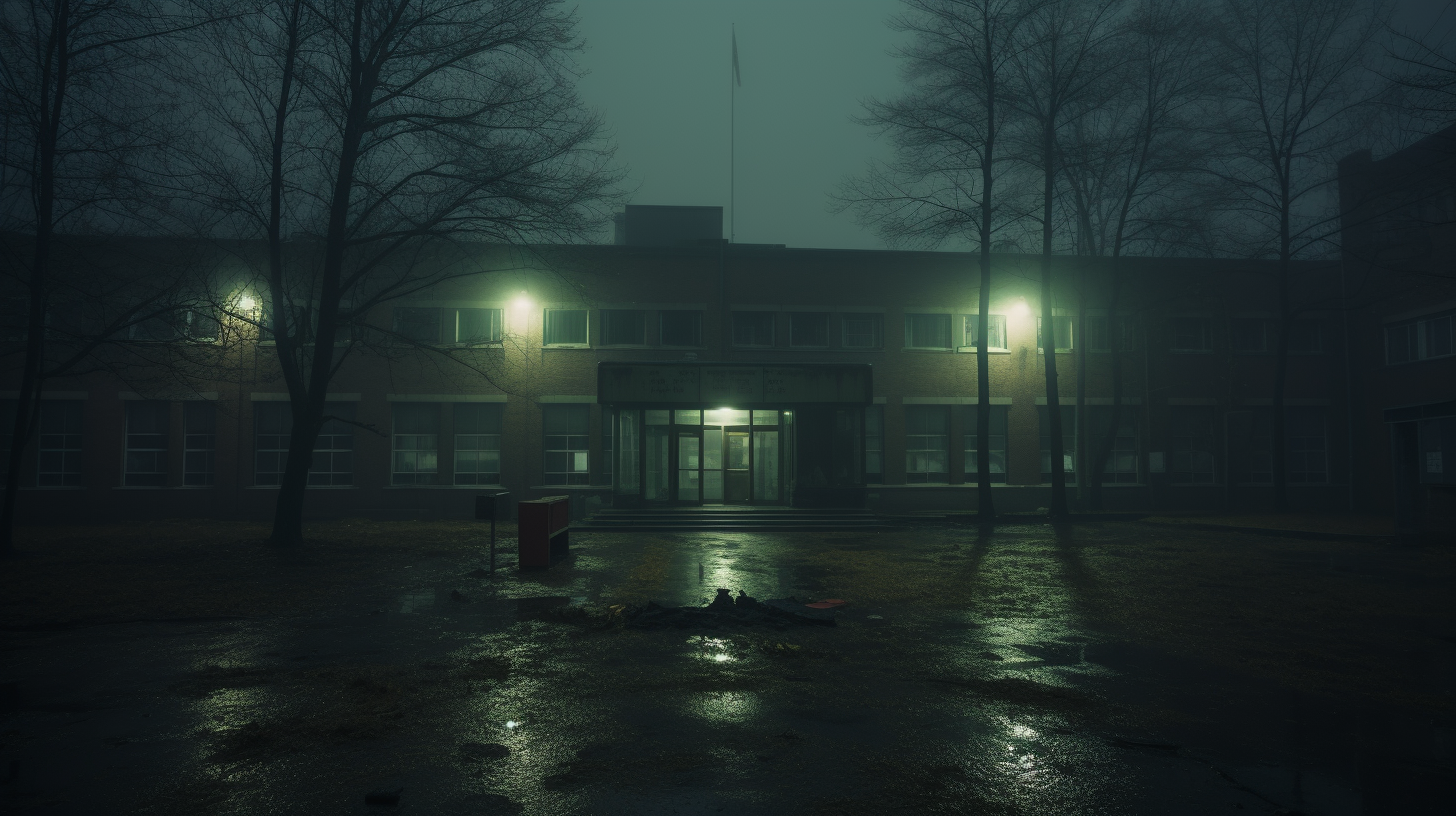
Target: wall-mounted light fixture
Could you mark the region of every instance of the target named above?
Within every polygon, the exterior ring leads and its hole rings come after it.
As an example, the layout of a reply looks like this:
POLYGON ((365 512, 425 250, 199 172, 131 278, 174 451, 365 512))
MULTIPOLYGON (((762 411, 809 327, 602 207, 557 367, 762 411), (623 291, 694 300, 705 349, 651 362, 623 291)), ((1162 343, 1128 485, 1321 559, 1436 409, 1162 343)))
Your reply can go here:
POLYGON ((1018 298, 1012 305, 1012 313, 1019 316, 1024 316, 1030 313, 1030 309, 1025 299, 1023 298, 1018 298))

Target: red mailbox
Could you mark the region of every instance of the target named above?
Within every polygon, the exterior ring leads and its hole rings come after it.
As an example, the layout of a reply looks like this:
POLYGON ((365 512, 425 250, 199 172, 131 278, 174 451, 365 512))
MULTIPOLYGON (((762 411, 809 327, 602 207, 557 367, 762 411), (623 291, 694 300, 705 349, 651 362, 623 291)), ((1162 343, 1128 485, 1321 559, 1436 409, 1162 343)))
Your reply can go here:
POLYGON ((567 555, 569 543, 569 496, 553 496, 533 500, 523 501, 518 504, 518 568, 549 567, 552 562, 567 555))

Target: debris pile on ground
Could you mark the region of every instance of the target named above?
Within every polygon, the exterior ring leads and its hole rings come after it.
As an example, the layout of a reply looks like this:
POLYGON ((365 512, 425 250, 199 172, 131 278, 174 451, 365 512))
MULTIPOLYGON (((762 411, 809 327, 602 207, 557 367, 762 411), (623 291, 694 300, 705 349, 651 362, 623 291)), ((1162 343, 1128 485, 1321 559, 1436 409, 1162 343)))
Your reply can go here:
POLYGON ((793 597, 758 601, 740 590, 736 599, 729 590, 719 588, 715 599, 705 607, 665 607, 653 602, 640 606, 615 605, 606 607, 567 606, 550 609, 540 617, 552 620, 606 628, 619 625, 647 629, 674 628, 704 628, 713 629, 738 626, 784 628, 796 625, 836 626, 834 610, 842 601, 827 608, 813 608, 793 597))

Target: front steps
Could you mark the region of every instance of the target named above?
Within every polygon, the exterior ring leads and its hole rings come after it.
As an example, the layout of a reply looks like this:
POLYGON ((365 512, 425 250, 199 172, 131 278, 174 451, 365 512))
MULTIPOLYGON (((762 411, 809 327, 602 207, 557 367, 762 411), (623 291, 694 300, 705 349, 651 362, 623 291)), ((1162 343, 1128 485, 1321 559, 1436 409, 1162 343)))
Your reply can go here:
POLYGON ((888 529, 892 526, 868 511, 856 509, 830 509, 818 510, 772 507, 707 506, 701 507, 602 510, 589 518, 571 525, 571 532, 856 532, 888 529))

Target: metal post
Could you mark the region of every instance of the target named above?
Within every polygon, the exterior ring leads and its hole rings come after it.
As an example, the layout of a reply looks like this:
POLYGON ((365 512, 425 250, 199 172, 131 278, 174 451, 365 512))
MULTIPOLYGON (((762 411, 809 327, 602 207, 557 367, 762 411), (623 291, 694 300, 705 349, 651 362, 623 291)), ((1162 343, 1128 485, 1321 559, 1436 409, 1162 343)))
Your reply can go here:
POLYGON ((493 512, 490 523, 491 527, 490 540, 490 557, 489 572, 493 574, 495 570, 496 529, 496 522, 495 515, 493 512))

